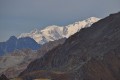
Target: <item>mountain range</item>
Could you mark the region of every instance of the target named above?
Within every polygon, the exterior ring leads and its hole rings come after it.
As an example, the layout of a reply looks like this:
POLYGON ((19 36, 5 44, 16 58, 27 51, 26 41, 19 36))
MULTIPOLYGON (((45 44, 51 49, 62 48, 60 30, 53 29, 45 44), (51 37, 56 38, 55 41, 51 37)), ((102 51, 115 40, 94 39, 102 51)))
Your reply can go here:
MULTIPOLYGON (((27 45, 28 44, 32 42, 33 41, 39 45, 39 48, 34 47, 34 42, 32 45, 28 45, 31 49, 19 48, 19 47, 9 54, 6 54, 0 58, 0 70, 1 78, 6 78, 6 80, 7 80, 7 77, 12 78, 11 80, 120 80, 120 49, 120 22, 119 24, 120 18, 120 12, 113 14, 111 14, 107 17, 103 19, 96 19, 95 21, 95 17, 92 17, 88 19, 77 23, 62 27, 63 26, 49 26, 44 29, 40 30, 34 30, 29 33, 24 33, 17 37, 17 38, 13 36, 7 41, 4 43, 9 42, 9 43, 14 42, 16 42, 13 44, 20 43, 15 41, 20 39, 24 40, 19 42, 21 42, 25 44, 24 42, 28 41, 27 45), (26 40, 26 38, 32 39, 30 40, 26 40), (6 75, 1 75, 4 74, 6 75)), ((11 49, 14 45, 10 44, 11 49)))
POLYGON ((17 50, 25 49, 30 48, 28 49, 36 50, 40 48, 40 45, 42 45, 48 42, 61 39, 63 38, 67 38, 79 31, 81 29, 86 27, 90 27, 91 25, 101 19, 95 17, 91 17, 87 19, 82 21, 76 22, 67 26, 54 26, 56 25, 46 27, 46 28, 38 30, 39 29, 35 29, 33 30, 29 33, 25 33, 19 34, 21 35, 16 38, 15 36, 11 36, 6 42, 0 42, 0 55, 2 55, 13 52, 13 51, 19 49, 17 50))
POLYGON ((65 26, 58 26, 54 25, 46 27, 45 28, 41 30, 40 28, 40 30, 36 29, 33 30, 29 33, 23 33, 18 36, 18 38, 29 37, 33 38, 37 43, 42 44, 46 43, 47 42, 57 40, 63 38, 67 38, 79 31, 79 30, 83 28, 90 27, 91 25, 99 20, 100 20, 100 18, 92 17, 91 17, 87 19, 82 21, 76 22, 72 24, 65 26))
POLYGON ((2 55, 13 52, 15 50, 29 49, 36 50, 40 48, 40 44, 39 44, 33 39, 29 37, 19 38, 18 40, 15 36, 11 36, 6 42, 0 42, 0 55, 2 55))
POLYGON ((39 49, 34 51, 30 49, 28 49, 16 50, 8 54, 6 54, 2 56, 0 56, 0 75, 4 74, 9 78, 14 78, 18 76, 23 70, 27 68, 28 64, 32 61, 38 58, 40 58, 46 53, 56 47, 64 43, 66 39, 67 38, 63 38, 58 40, 52 41, 51 41, 42 45, 39 49))
POLYGON ((91 27, 86 28, 82 29, 78 32, 71 36, 61 45, 60 45, 46 53, 43 57, 37 59, 31 62, 28 66, 18 77, 19 79, 28 80, 120 80, 120 12, 114 14, 112 14, 105 18, 100 20, 92 25, 91 27))

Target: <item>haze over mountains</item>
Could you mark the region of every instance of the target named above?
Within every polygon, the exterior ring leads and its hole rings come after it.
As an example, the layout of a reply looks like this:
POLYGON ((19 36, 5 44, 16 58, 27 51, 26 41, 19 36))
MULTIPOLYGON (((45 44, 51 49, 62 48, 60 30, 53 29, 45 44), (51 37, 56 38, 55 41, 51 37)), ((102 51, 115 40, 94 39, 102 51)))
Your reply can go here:
POLYGON ((34 51, 30 49, 16 50, 15 51, 8 54, 6 54, 0 57, 0 74, 5 74, 8 78, 12 78, 16 77, 25 69, 26 69, 29 63, 34 60, 41 57, 46 53, 52 49, 64 43, 66 39, 64 38, 57 40, 46 43, 39 48, 38 50, 34 51))
POLYGON ((0 80, 120 80, 120 0, 0 0, 0 80))
POLYGON ((32 80, 36 79, 39 80, 43 79, 54 80, 120 80, 120 11, 119 13, 113 14, 105 18, 100 20, 92 25, 91 27, 87 28, 85 28, 81 30, 75 34, 69 37, 65 42, 65 43, 59 46, 58 46, 45 54, 42 58, 37 59, 31 62, 28 66, 18 77, 24 80, 32 80))
POLYGON ((8 77, 11 78, 15 77, 22 71, 26 68, 29 63, 35 59, 39 58, 49 51, 49 50, 53 49, 53 48, 58 46, 59 44, 63 44, 66 38, 67 38, 77 32, 82 28, 88 27, 95 22, 99 20, 98 18, 92 17, 82 21, 76 22, 67 26, 63 27, 57 26, 49 26, 42 30, 38 30, 36 29, 32 31, 29 33, 25 33, 21 34, 17 39, 15 36, 11 36, 6 42, 1 42, 0 45, 0 55, 1 53, 0 62, 0 74, 3 73, 8 77), (37 51, 32 51, 35 50, 37 51))
POLYGON ((4 55, 2 54, 12 52, 17 49, 19 50, 24 49, 29 49, 27 48, 34 50, 36 50, 40 48, 40 45, 39 44, 43 45, 44 44, 50 41, 52 41, 57 40, 63 38, 67 38, 80 30, 80 29, 91 26, 91 25, 99 20, 99 18, 91 17, 87 19, 82 21, 76 22, 67 26, 54 26, 56 25, 45 27, 47 28, 40 30, 42 29, 38 30, 36 29, 32 31, 29 33, 22 33, 19 37, 18 35, 18 40, 15 36, 11 36, 6 42, 1 42, 0 45, 0 55, 4 55), (33 39, 35 40, 32 40, 33 39))
POLYGON ((29 33, 24 33, 19 36, 18 39, 14 36, 12 36, 5 42, 1 42, 0 45, 0 52, 2 56, 0 58, 0 74, 3 73, 8 77, 14 77, 16 76, 27 67, 28 64, 35 59, 39 58, 40 57, 50 50, 59 45, 59 44, 63 44, 65 40, 65 38, 67 38, 71 35, 72 35, 77 32, 82 28, 88 27, 95 22, 99 20, 98 18, 92 17, 82 21, 76 22, 67 26, 63 27, 57 26, 49 26, 42 30, 38 30, 36 29, 32 31, 29 33), (38 41, 38 43, 34 41, 34 40, 38 41), (36 50, 37 51, 32 51, 32 50, 36 50), (41 44, 43 45, 40 45, 41 44), (10 54, 7 54, 8 53, 10 54))
POLYGON ((15 36, 11 36, 6 42, 0 42, 0 55, 3 55, 14 51, 15 50, 29 49, 36 50, 40 48, 40 45, 33 39, 29 37, 21 38, 17 39, 15 36))
MULTIPOLYGON (((30 45, 24 46, 24 45, 33 42, 37 43, 37 45, 41 46, 38 48, 34 47, 34 43, 29 47, 32 49, 25 49, 19 50, 19 49, 9 54, 0 57, 0 69, 0 74, 4 73, 6 76, 2 77, 0 78, 4 78, 8 79, 5 77, 11 78, 14 80, 64 80, 120 80, 120 34, 120 12, 114 14, 112 14, 105 18, 100 20, 93 17, 88 19, 81 22, 77 22, 68 26, 63 27, 55 26, 49 26, 42 30, 34 30, 29 33, 24 33, 19 36, 18 39, 16 37, 12 36, 8 41, 9 42, 16 42, 16 40, 22 39, 21 43, 20 44, 24 43, 22 47, 26 47, 30 45), (28 41, 29 42, 25 43, 24 42, 24 41, 28 41), (26 38, 30 39, 26 40, 26 38)), ((4 45, 7 41, 4 43, 3 41, 4 45)), ((15 45, 9 44, 13 46, 15 45)), ((15 44, 16 46, 16 43, 12 43, 15 44)))
POLYGON ((35 29, 29 33, 23 33, 19 36, 17 37, 19 38, 26 37, 30 37, 34 39, 37 43, 42 44, 46 43, 47 42, 57 40, 63 38, 68 38, 69 37, 80 30, 80 29, 91 26, 91 25, 99 20, 100 20, 100 18, 92 17, 91 17, 87 19, 82 21, 76 22, 67 26, 60 26, 52 25, 54 26, 49 26, 41 30, 35 29))

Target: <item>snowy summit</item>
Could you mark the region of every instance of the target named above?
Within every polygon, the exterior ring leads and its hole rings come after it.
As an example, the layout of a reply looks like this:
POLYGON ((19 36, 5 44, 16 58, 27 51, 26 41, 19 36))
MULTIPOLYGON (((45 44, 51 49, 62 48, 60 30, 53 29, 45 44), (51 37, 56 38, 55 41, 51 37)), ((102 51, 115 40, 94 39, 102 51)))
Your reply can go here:
POLYGON ((91 25, 101 19, 95 17, 91 17, 87 19, 82 21, 76 22, 67 26, 57 26, 55 25, 49 26, 41 30, 40 28, 40 30, 36 29, 33 30, 29 33, 24 33, 20 34, 21 35, 17 37, 19 38, 26 37, 30 37, 34 39, 37 43, 42 44, 46 43, 47 42, 56 40, 66 37, 67 38, 77 32, 81 29, 86 27, 90 27, 91 25))

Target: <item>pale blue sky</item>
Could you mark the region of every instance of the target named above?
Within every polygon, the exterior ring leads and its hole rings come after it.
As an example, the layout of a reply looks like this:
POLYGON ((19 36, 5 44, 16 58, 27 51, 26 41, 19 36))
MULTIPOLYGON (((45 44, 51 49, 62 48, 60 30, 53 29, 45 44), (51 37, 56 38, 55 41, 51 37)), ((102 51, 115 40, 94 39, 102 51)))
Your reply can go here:
POLYGON ((7 40, 10 36, 14 35, 16 36, 22 33, 28 32, 35 28, 39 28, 48 26, 49 25, 67 25, 76 21, 82 20, 93 16, 96 17, 102 18, 107 16, 111 13, 119 12, 120 10, 120 0, 0 0, 0 42, 3 41, 7 40))

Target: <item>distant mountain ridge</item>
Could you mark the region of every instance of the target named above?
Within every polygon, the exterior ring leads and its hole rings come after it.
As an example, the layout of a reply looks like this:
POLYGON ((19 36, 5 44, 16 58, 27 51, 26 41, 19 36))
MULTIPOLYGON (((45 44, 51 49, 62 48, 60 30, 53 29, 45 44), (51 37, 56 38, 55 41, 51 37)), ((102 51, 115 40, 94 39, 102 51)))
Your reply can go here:
POLYGON ((15 36, 11 36, 6 42, 0 42, 0 55, 4 55, 2 54, 13 52, 13 51, 19 49, 17 50, 28 49, 36 50, 40 48, 40 44, 39 44, 33 39, 29 37, 19 38, 18 40, 15 36))
POLYGON ((91 17, 87 19, 82 21, 76 22, 67 26, 57 26, 55 25, 49 26, 41 30, 40 28, 40 30, 36 29, 35 29, 29 33, 23 33, 18 36, 18 38, 26 37, 30 37, 34 39, 37 43, 42 44, 46 43, 47 42, 57 40, 63 38, 68 38, 69 37, 80 30, 80 29, 91 26, 91 25, 99 20, 100 20, 100 18, 92 17, 91 17))
POLYGON ((91 27, 82 29, 82 30, 71 36, 67 39, 66 39, 65 43, 55 48, 48 52, 41 58, 35 60, 28 65, 27 69, 22 72, 22 73, 18 76, 24 80, 32 80, 36 79, 41 80, 45 78, 46 80, 46 78, 49 80, 120 80, 120 12, 118 13, 112 14, 109 16, 93 24, 91 27))
POLYGON ((61 45, 65 42, 66 38, 62 38, 62 39, 57 40, 46 43, 41 46, 40 49, 39 49, 35 51, 31 50, 32 49, 17 50, 13 51, 12 53, 1 56, 0 57, 0 75, 3 74, 5 74, 8 78, 12 78, 16 77, 27 67, 30 62, 34 60, 43 56, 43 55, 57 46, 61 45))

